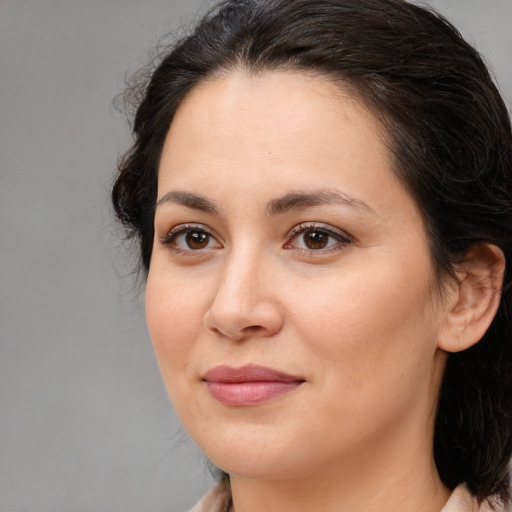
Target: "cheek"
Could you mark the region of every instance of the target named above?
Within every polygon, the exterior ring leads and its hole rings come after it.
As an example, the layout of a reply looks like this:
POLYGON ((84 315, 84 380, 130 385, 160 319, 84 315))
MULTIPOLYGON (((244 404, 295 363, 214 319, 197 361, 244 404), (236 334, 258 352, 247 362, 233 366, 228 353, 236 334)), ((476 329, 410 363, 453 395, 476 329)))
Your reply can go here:
POLYGON ((432 313, 432 299, 428 284, 429 273, 425 271, 420 275, 412 268, 410 272, 380 259, 380 265, 364 264, 365 272, 345 272, 315 285, 314 290, 294 290, 294 315, 305 342, 323 364, 326 377, 344 375, 344 385, 354 390, 368 389, 374 384, 378 387, 387 382, 400 382, 405 378, 413 382, 418 371, 422 372, 427 357, 435 352, 435 339, 436 325, 432 313))
POLYGON ((317 394, 324 399, 319 401, 317 417, 329 418, 324 426, 326 442, 325 448, 327 453, 340 436, 338 428, 330 426, 343 425, 345 436, 340 443, 363 436, 373 436, 384 429, 397 424, 411 411, 429 400, 432 367, 429 362, 435 351, 435 343, 431 343, 426 310, 430 295, 423 293, 404 293, 403 287, 389 287, 387 281, 371 279, 364 283, 362 278, 353 282, 346 278, 344 287, 324 288, 325 300, 318 298, 297 310, 298 318, 317 318, 312 322, 302 322, 299 328, 305 348, 304 353, 308 360, 315 363, 312 367, 314 381, 322 391, 317 394))
POLYGON ((182 370, 186 367, 193 344, 203 326, 204 315, 200 293, 192 287, 190 282, 185 283, 166 277, 165 273, 159 273, 150 269, 147 282, 145 299, 146 317, 149 332, 164 381, 167 385, 170 378, 181 374, 182 370))

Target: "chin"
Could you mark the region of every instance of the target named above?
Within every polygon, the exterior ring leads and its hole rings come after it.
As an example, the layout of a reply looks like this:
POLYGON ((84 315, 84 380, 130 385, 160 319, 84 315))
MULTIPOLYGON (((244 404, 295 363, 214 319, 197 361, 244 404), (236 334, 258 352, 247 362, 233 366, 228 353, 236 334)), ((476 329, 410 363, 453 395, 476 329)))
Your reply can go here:
POLYGON ((257 425, 239 425, 229 427, 209 428, 206 436, 204 432, 190 432, 195 441, 208 458, 219 468, 228 474, 250 478, 272 480, 295 478, 300 478, 306 467, 310 469, 316 457, 322 458, 321 453, 314 453, 305 445, 303 437, 295 437, 281 428, 274 429, 257 425))
POLYGON ((227 453, 227 449, 224 453, 213 453, 211 457, 207 454, 212 462, 222 470, 232 476, 237 476, 256 479, 274 480, 296 478, 300 477, 298 469, 302 469, 303 465, 293 464, 281 454, 266 454, 257 453, 256 449, 253 453, 248 453, 238 454, 234 451, 227 453))

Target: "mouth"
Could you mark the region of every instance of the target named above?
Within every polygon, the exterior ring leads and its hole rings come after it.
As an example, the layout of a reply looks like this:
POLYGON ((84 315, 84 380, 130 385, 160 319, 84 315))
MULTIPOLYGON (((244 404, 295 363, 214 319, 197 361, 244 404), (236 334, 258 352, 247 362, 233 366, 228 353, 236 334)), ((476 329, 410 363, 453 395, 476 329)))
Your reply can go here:
POLYGON ((206 372, 202 379, 206 384, 213 398, 224 404, 234 406, 248 406, 260 404, 294 390, 306 381, 303 378, 291 375, 269 368, 253 365, 248 365, 238 368, 221 365, 213 368, 206 372))

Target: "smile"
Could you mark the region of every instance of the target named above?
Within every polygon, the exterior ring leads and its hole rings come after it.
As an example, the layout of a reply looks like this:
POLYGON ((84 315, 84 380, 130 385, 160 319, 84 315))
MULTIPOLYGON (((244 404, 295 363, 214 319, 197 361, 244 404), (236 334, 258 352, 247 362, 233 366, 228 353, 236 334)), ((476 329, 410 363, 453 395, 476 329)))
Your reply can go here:
POLYGON ((210 370, 203 376, 203 380, 206 384, 212 397, 224 404, 234 406, 247 406, 256 405, 292 391, 306 381, 302 378, 286 374, 273 369, 252 365, 248 365, 240 368, 234 368, 227 366, 219 366, 210 370))

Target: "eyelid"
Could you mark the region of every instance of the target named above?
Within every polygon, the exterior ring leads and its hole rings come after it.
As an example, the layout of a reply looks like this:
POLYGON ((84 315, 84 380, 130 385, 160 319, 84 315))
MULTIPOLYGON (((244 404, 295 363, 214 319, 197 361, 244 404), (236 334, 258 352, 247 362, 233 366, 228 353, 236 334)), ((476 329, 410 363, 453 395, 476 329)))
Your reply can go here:
POLYGON ((331 225, 323 223, 315 222, 303 222, 298 224, 291 229, 286 238, 291 238, 302 232, 309 230, 316 229, 327 233, 331 235, 340 239, 346 240, 347 242, 352 241, 352 237, 347 233, 331 225))

